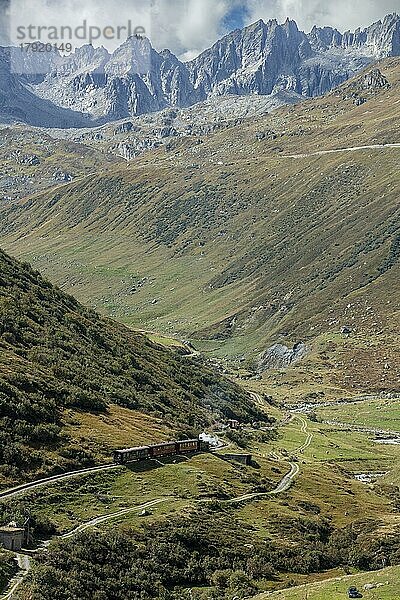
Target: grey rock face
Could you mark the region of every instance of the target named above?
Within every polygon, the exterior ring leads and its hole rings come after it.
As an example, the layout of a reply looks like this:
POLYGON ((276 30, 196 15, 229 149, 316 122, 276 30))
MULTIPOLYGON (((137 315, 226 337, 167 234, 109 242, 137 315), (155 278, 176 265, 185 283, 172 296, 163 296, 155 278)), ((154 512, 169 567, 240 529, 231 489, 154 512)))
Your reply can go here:
POLYGON ((390 86, 389 82, 386 77, 382 74, 380 70, 376 68, 370 72, 365 75, 363 83, 363 88, 369 90, 373 89, 374 90, 385 88, 389 88, 390 86))
POLYGON ((197 102, 197 95, 189 81, 189 73, 185 65, 168 51, 157 53, 151 46, 149 40, 134 37, 127 40, 111 55, 103 48, 96 49, 89 45, 80 48, 54 69, 47 76, 35 89, 41 97, 50 99, 64 107, 90 114, 97 124, 161 110, 169 106, 189 106, 197 102))
POLYGON ((343 82, 373 61, 384 57, 400 55, 400 16, 393 14, 365 29, 342 33, 330 27, 314 28, 308 35, 299 30, 295 22, 288 19, 283 25, 274 20, 266 23, 259 21, 241 30, 233 31, 190 62, 183 63, 169 51, 156 52, 148 40, 134 37, 128 39, 111 55, 106 49, 85 45, 68 57, 55 56, 51 58, 18 56, 18 49, 13 49, 13 65, 20 65, 21 76, 4 67, 4 55, 0 54, 0 117, 3 122, 19 120, 45 126, 71 127, 95 125, 162 110, 168 107, 184 108, 217 96, 242 96, 251 95, 312 97, 324 94, 343 82))
POLYGON ((298 91, 296 74, 303 60, 312 56, 312 50, 306 35, 298 30, 296 23, 288 20, 281 26, 274 20, 266 23, 260 21, 242 30, 231 33, 187 65, 191 73, 191 80, 202 96, 233 94, 239 95, 256 94, 270 95, 276 88, 298 91))
POLYGON ((342 34, 337 30, 329 27, 321 28, 314 27, 308 36, 313 50, 320 51, 326 51, 330 49, 354 50, 359 49, 367 56, 369 55, 375 58, 383 58, 391 56, 398 56, 400 52, 400 16, 394 13, 386 16, 384 20, 378 22, 363 30, 358 29, 354 32, 348 31, 342 34))
POLYGON ((307 348, 303 342, 297 344, 291 349, 284 345, 276 344, 267 349, 259 358, 257 366, 258 372, 263 372, 270 369, 276 369, 285 368, 301 360, 307 353, 307 348))
POLYGON ((78 112, 74 112, 59 106, 46 99, 39 98, 34 87, 27 83, 24 77, 14 73, 9 49, 0 47, 0 122, 6 123, 21 122, 37 126, 46 124, 51 127, 83 127, 88 125, 89 117, 78 112))
POLYGON ((117 127, 114 131, 114 135, 125 134, 130 132, 134 130, 135 126, 132 122, 128 121, 128 122, 123 123, 117 127))
POLYGON ((400 54, 400 16, 393 14, 362 31, 342 33, 332 28, 315 28, 307 35, 298 30, 296 23, 288 19, 282 26, 273 20, 266 23, 260 21, 240 31, 232 32, 187 65, 191 75, 191 82, 201 97, 230 94, 238 95, 259 94, 268 95, 284 91, 296 93, 308 97, 322 95, 343 82, 373 61, 381 58, 400 54))
POLYGON ((69 182, 73 180, 73 176, 71 174, 60 169, 57 169, 53 174, 53 180, 57 182, 69 182))

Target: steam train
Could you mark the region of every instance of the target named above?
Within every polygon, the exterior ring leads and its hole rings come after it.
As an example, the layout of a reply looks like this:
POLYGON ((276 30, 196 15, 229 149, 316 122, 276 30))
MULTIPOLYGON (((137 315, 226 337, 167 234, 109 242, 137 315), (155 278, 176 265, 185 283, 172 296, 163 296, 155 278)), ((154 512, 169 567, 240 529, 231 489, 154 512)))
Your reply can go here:
POLYGON ((163 457, 183 454, 200 451, 209 451, 210 447, 209 443, 198 439, 191 439, 189 440, 184 440, 171 442, 167 442, 154 445, 144 446, 114 451, 113 456, 114 463, 119 464, 125 464, 131 462, 163 457))

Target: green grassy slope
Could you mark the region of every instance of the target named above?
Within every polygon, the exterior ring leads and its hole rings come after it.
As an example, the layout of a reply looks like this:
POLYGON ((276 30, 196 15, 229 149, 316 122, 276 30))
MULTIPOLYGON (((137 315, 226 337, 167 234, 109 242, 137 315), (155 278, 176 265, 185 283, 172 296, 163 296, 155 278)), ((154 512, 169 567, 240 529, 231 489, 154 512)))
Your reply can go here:
POLYGON ((289 344, 302 340, 328 346, 323 352, 338 366, 332 383, 347 390, 398 389, 398 346, 399 304, 395 292, 399 275, 398 149, 377 149, 292 158, 300 153, 369 144, 399 141, 397 126, 400 109, 400 60, 391 58, 380 65, 391 87, 365 90, 363 76, 325 97, 276 111, 269 116, 215 134, 201 140, 177 140, 172 150, 151 153, 112 174, 99 174, 1 209, 3 244, 15 254, 26 257, 77 297, 131 325, 208 340, 204 347, 228 356, 255 355, 274 342, 289 344), (336 335, 342 325, 349 325, 355 330, 354 340, 347 345, 340 339, 325 339, 320 336, 336 335), (354 105, 354 89, 368 101, 360 106, 354 105), (364 376, 366 364, 370 367, 367 380, 364 376), (385 362, 395 366, 385 370, 385 362))
MULTIPOLYGON (((183 429, 193 432, 219 414, 236 415, 242 418, 250 418, 258 414, 250 399, 243 391, 198 360, 194 361, 150 342, 145 336, 133 332, 118 323, 103 319, 91 309, 86 309, 73 298, 55 288, 27 265, 17 262, 0 251, 0 462, 2 475, 11 479, 21 473, 42 472, 54 468, 55 464, 65 467, 94 459, 79 446, 72 446, 62 427, 62 413, 67 409, 85 413, 107 413, 110 405, 115 404, 161 419, 165 429, 183 429), (45 450, 54 452, 55 456, 45 454, 45 450)), ((121 429, 127 417, 120 412, 121 429)))
POLYGON ((261 594, 255 597, 255 600, 322 600, 339 600, 347 598, 347 591, 350 586, 356 586, 362 592, 365 599, 376 600, 396 600, 399 596, 400 567, 392 567, 376 572, 359 574, 351 576, 336 578, 329 581, 322 582, 282 591, 276 592, 272 594, 261 594), (363 589, 364 585, 378 586, 365 590, 363 589))
MULTIPOLYGON (((271 591, 345 575, 346 570, 355 571, 380 568, 382 564, 393 565, 398 562, 399 534, 399 488, 385 484, 365 485, 355 480, 353 472, 390 469, 399 458, 399 446, 377 446, 366 434, 348 434, 330 426, 308 422, 306 432, 298 416, 278 429, 277 436, 266 436, 249 429, 242 435, 258 466, 244 466, 224 461, 218 454, 203 454, 180 460, 167 460, 164 465, 137 464, 127 469, 93 475, 58 483, 2 504, 0 511, 3 521, 30 512, 33 535, 49 537, 51 532, 65 532, 100 515, 115 515, 97 527, 92 525, 84 536, 51 546, 50 552, 38 562, 26 583, 22 597, 66 597, 78 586, 80 598, 92 598, 96 592, 111 600, 140 590, 144 597, 159 598, 162 587, 178 586, 173 598, 186 598, 189 586, 195 599, 245 597, 267 590, 271 591), (289 469, 289 456, 297 455, 300 472, 290 490, 283 494, 227 504, 227 499, 273 488, 289 469), (237 580, 238 571, 244 571, 245 589, 231 590, 227 580, 237 580), (141 515, 141 504, 156 499, 164 499, 162 503, 151 507, 147 516, 141 515), (112 563, 111 582, 104 570, 104 555, 94 549, 106 549, 107 565, 112 563), (138 570, 134 567, 144 545, 147 563, 138 570), (86 570, 85 585, 80 587, 75 577, 80 568, 86 570), (130 577, 120 583, 126 568, 119 562, 122 555, 130 577), (124 543, 124 539, 134 543, 135 557, 124 543), (300 452, 309 434, 313 436, 309 447, 300 452), (129 508, 129 513, 116 517, 116 511, 129 508), (105 575, 97 578, 92 569, 105 575), (154 555, 154 548, 163 548, 154 555)), ((380 581, 375 573, 356 575, 355 583, 380 581)), ((344 593, 347 583, 341 579, 326 590, 344 593)), ((398 594, 400 584, 392 577, 386 589, 398 594)))

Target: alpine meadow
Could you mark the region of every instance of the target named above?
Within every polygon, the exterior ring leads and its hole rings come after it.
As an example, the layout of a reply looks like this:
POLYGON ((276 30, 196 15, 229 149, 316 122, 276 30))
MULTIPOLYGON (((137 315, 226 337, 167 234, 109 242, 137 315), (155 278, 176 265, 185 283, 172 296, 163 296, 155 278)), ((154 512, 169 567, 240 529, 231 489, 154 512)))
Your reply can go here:
POLYGON ((400 20, 395 2, 359 2, 334 15, 330 3, 299 3, 285 21, 281 15, 291 3, 193 0, 117 1, 112 16, 104 0, 90 0, 84 10, 105 34, 116 30, 114 20, 101 28, 101 18, 148 17, 153 27, 111 45, 111 35, 68 45, 43 38, 19 45, 12 37, 12 28, 40 17, 44 24, 76 25, 81 15, 73 0, 51 6, 41 0, 11 0, 0 15, 11 36, 0 47, 0 600, 281 600, 400 599, 400 79, 400 20))

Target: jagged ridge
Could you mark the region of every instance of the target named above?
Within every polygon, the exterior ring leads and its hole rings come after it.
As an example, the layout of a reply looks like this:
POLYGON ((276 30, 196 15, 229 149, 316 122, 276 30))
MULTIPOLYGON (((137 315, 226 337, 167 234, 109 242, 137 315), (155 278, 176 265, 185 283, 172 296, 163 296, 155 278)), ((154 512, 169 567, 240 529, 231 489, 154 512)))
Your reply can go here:
MULTIPOLYGON (((224 37, 194 60, 184 63, 167 50, 157 53, 147 39, 130 38, 111 55, 103 48, 96 49, 89 45, 84 46, 66 59, 53 60, 48 66, 49 76, 30 82, 30 92, 69 112, 59 126, 65 127, 69 117, 71 126, 77 126, 87 116, 96 124, 164 109, 169 106, 187 107, 216 95, 272 95, 284 92, 305 97, 322 95, 343 82, 374 60, 400 54, 400 16, 393 14, 365 29, 342 33, 330 27, 320 28, 314 27, 308 35, 299 30, 295 22, 288 19, 283 25, 274 20, 265 23, 261 20, 241 30, 237 30, 224 37)), ((35 106, 35 110, 18 112, 18 118, 30 123, 52 126, 54 119, 46 117, 36 106, 38 101, 31 98, 27 103, 35 106)), ((27 64, 28 59, 24 57, 24 71, 33 72, 36 66, 27 64)), ((9 120, 15 117, 7 102, 3 101, 9 120)), ((13 59, 17 65, 21 60, 13 49, 13 59)), ((22 87, 26 78, 15 80, 22 87)))

